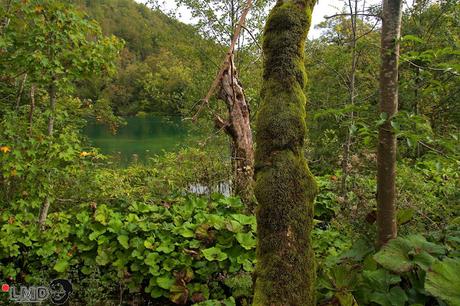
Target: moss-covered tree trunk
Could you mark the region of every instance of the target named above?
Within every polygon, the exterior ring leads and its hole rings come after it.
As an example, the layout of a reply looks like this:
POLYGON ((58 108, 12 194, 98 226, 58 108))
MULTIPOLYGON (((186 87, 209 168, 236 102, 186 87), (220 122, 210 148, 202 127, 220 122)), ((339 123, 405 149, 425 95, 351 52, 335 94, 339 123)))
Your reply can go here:
POLYGON ((256 178, 255 194, 258 201, 257 215, 258 229, 257 261, 254 306, 275 306, 282 305, 299 306, 315 304, 314 292, 315 266, 310 234, 313 220, 313 202, 317 192, 317 187, 314 179, 308 168, 303 152, 306 133, 305 112, 306 100, 304 89, 307 80, 304 65, 304 47, 311 20, 311 15, 315 0, 279 0, 271 12, 264 33, 264 76, 262 94, 262 101, 257 120, 255 164, 256 178))

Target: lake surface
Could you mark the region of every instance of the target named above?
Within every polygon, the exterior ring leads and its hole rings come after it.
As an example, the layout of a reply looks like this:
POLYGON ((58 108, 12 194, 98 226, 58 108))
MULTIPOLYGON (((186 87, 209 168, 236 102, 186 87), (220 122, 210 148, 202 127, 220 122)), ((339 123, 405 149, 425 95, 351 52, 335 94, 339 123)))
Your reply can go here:
POLYGON ((167 118, 152 115, 145 117, 135 117, 125 118, 127 125, 120 127, 114 136, 106 126, 98 124, 90 121, 84 131, 92 146, 100 148, 102 153, 114 156, 124 162, 129 162, 136 158, 136 154, 139 160, 145 160, 150 156, 160 154, 165 151, 174 151, 179 149, 187 139, 188 129, 184 123, 178 118, 167 118))

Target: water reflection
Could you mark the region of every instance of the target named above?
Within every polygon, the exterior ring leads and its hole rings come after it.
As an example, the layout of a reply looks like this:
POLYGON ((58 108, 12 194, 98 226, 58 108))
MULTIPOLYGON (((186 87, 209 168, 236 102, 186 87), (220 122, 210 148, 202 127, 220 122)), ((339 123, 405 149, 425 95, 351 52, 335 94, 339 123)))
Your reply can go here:
POLYGON ((177 150, 184 142, 187 138, 188 129, 184 123, 178 118, 165 118, 153 115, 146 117, 134 117, 126 118, 127 125, 122 127, 118 130, 116 135, 113 135, 106 127, 95 122, 89 122, 84 131, 90 141, 91 145, 101 149, 102 153, 113 156, 114 158, 126 163, 129 162, 144 161, 149 157, 167 151, 177 150))

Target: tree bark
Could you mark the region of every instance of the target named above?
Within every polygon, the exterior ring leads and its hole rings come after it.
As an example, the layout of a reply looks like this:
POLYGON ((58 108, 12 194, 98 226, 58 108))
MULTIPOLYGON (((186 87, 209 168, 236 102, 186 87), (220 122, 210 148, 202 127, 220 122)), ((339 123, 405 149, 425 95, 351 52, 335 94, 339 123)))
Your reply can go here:
POLYGON ((50 207, 50 200, 49 196, 47 196, 41 208, 39 218, 39 227, 42 232, 45 228, 45 224, 47 217, 48 212, 50 207))
POLYGON ((256 179, 255 194, 258 201, 257 217, 258 231, 257 260, 254 306, 308 306, 315 305, 314 287, 315 275, 314 255, 311 240, 311 232, 313 225, 313 202, 317 192, 317 185, 309 169, 303 153, 306 133, 305 113, 306 99, 304 92, 307 79, 304 64, 304 55, 305 43, 311 22, 311 15, 316 0, 278 0, 270 14, 264 31, 264 69, 262 99, 257 121, 255 164, 256 179))
POLYGON ((29 136, 32 136, 33 126, 33 115, 35 108, 35 91, 36 87, 35 84, 33 84, 31 85, 30 96, 31 102, 30 106, 29 117, 29 136))
MULTIPOLYGON (((350 79, 349 93, 350 97, 350 103, 353 107, 355 105, 356 87, 355 89, 356 81, 356 74, 358 59, 356 50, 357 44, 357 34, 358 0, 354 0, 354 7, 351 0, 348 0, 348 4, 350 13, 352 34, 351 49, 352 47, 352 62, 350 75, 349 79, 350 79)), ((345 143, 343 146, 342 175, 341 184, 341 192, 343 197, 347 198, 347 179, 349 175, 350 159, 353 136, 351 129, 348 129, 345 143)), ((353 109, 350 114, 351 127, 354 125, 355 114, 353 109)))
MULTIPOLYGON (((255 204, 253 189, 254 155, 252 137, 252 131, 250 125, 250 121, 249 106, 246 100, 242 86, 239 81, 237 71, 235 67, 234 60, 235 47, 248 14, 252 6, 253 0, 247 0, 245 7, 243 10, 232 36, 230 46, 222 66, 204 100, 198 111, 194 117, 195 119, 203 109, 205 105, 209 105, 209 100, 219 88, 219 98, 225 101, 228 109, 228 118, 226 121, 217 115, 214 116, 216 127, 225 131, 230 137, 232 141, 231 147, 232 153, 232 163, 234 170, 234 191, 236 195, 240 196, 248 211, 253 211, 255 204)), ((234 19, 232 8, 232 23, 234 19)))
POLYGON ((395 203, 396 191, 395 181, 396 175, 396 163, 397 141, 395 133, 392 131, 391 122, 392 118, 397 114, 398 108, 398 76, 399 54, 399 42, 401 29, 402 7, 402 0, 384 0, 383 4, 381 48, 380 98, 380 113, 386 113, 388 117, 385 123, 379 127, 379 136, 377 158, 377 233, 378 231, 377 244, 379 248, 397 236, 396 215, 395 203))
POLYGON ((222 77, 219 98, 226 102, 228 110, 228 119, 226 122, 219 118, 215 119, 217 128, 224 128, 225 132, 232 138, 232 155, 235 175, 234 176, 234 188, 235 194, 239 195, 249 211, 253 210, 255 206, 255 201, 253 191, 254 161, 253 141, 250 123, 250 113, 242 85, 239 81, 237 71, 234 64, 234 56, 230 56, 222 77))
POLYGON ((17 95, 16 102, 16 111, 18 111, 20 106, 20 104, 22 97, 24 89, 28 74, 26 72, 26 75, 25 73, 21 82, 19 90, 17 95))
MULTIPOLYGON (((56 81, 56 77, 52 77, 52 82, 48 90, 50 102, 49 106, 50 108, 50 114, 48 120, 48 136, 51 137, 54 135, 54 126, 56 107, 57 96, 56 81)), ((40 210, 40 213, 38 223, 41 230, 45 230, 45 224, 47 216, 51 203, 50 197, 47 195, 43 204, 40 210)))
POLYGON ((50 111, 50 115, 48 121, 48 136, 53 136, 54 132, 54 126, 56 107, 56 100, 57 98, 56 85, 55 83, 56 81, 54 77, 53 79, 48 92, 49 93, 50 105, 49 103, 50 111))

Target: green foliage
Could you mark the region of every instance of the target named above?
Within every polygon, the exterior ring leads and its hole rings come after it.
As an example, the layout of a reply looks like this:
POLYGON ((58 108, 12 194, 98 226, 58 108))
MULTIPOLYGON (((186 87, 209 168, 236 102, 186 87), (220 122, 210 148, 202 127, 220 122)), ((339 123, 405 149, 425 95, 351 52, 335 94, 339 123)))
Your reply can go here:
POLYGON ((95 101, 106 99, 112 103, 115 113, 121 115, 135 115, 142 112, 172 115, 189 116, 198 101, 203 98, 215 73, 215 62, 220 61, 219 46, 209 40, 203 39, 192 26, 183 24, 176 20, 167 16, 158 10, 151 10, 143 4, 137 3, 133 0, 83 0, 72 0, 92 18, 100 24, 104 33, 110 34, 124 40, 126 44, 121 53, 118 63, 116 76, 110 80, 94 77, 89 81, 81 82, 79 96, 83 99, 88 99, 95 101))
MULTIPOLYGON (((227 186, 231 180, 231 160, 226 157, 227 143, 214 137, 184 149, 120 168, 113 160, 88 146, 81 133, 86 117, 109 125, 114 133, 122 121, 112 113, 112 106, 118 114, 162 113, 189 116, 208 88, 225 48, 216 41, 227 42, 233 27, 227 21, 236 21, 238 14, 230 16, 225 6, 230 1, 176 1, 189 6, 210 22, 198 35, 197 30, 130 0, 80 0, 70 1, 46 0, 0 1, 0 236, 0 281, 11 284, 44 284, 57 277, 71 278, 75 294, 71 303, 89 305, 119 303, 146 304, 249 305, 252 301, 257 227, 255 217, 244 214, 240 200, 211 193, 220 184, 227 186), (36 226, 39 210, 47 198, 53 203, 43 232, 36 226), (49 106, 52 85, 56 87, 57 106, 54 112, 49 106), (49 118, 55 117, 53 138, 46 134, 49 118), (202 5, 211 3, 222 15, 202 5), (203 196, 187 196, 191 192, 202 192, 203 196)), ((253 115, 260 114, 257 128, 259 165, 259 198, 275 203, 269 223, 259 223, 259 238, 266 227, 282 233, 280 217, 288 205, 305 201, 283 191, 293 187, 303 189, 310 178, 301 158, 305 152, 318 179, 319 193, 315 205, 312 238, 317 273, 316 290, 320 305, 459 305, 460 212, 458 61, 460 7, 458 1, 418 1, 404 17, 400 74, 400 112, 394 119, 376 111, 379 36, 368 19, 358 20, 357 64, 354 105, 350 105, 351 30, 349 17, 332 18, 322 25, 323 36, 306 44, 306 65, 312 85, 308 86, 309 140, 305 140, 304 108, 305 104, 302 43, 286 53, 278 52, 289 42, 305 39, 303 32, 283 36, 276 30, 307 23, 308 19, 283 12, 271 18, 272 26, 265 42, 267 70, 263 92, 264 105, 258 106, 262 72, 256 44, 245 42, 236 57, 253 115), (375 144, 377 127, 387 119, 398 137, 398 231, 401 236, 376 253, 372 241, 375 234, 375 144), (340 189, 342 151, 347 135, 352 136, 346 193, 340 189), (280 184, 288 176, 290 184, 280 184)), ((267 241, 263 254, 269 263, 286 263, 286 258, 269 252, 286 241, 286 233, 267 241)), ((258 36, 267 1, 256 1, 256 9, 247 26, 258 36)), ((285 285, 305 285, 306 274, 271 275, 285 285)), ((303 209, 292 214, 301 231, 310 227, 303 209)), ((223 108, 211 102, 212 112, 222 112, 223 108)), ((268 284, 267 289, 280 289, 268 284)), ((0 303, 7 302, 2 294, 0 303)))
POLYGON ((397 238, 391 241, 381 249, 382 250, 373 257, 380 265, 389 270, 396 273, 400 273, 407 272, 414 269, 417 266, 425 270, 432 265, 435 260, 435 256, 443 255, 445 252, 444 248, 432 243, 426 241, 422 236, 416 235, 403 238, 397 238))
POLYGON ((431 269, 428 271, 425 285, 427 292, 450 303, 451 305, 455 305, 460 304, 460 277, 457 271, 460 271, 460 258, 454 259, 449 259, 449 258, 442 261, 438 261, 432 265, 431 269))
MULTIPOLYGON (((63 193, 63 189, 55 188, 53 182, 59 180, 61 186, 71 185, 80 168, 90 161, 82 155, 83 149, 78 131, 82 124, 82 119, 78 120, 72 115, 70 110, 60 109, 56 121, 55 128, 58 135, 52 139, 45 137, 43 133, 47 127, 47 113, 36 113, 32 127, 26 120, 28 114, 7 111, 0 121, 2 128, 0 135, 0 142, 4 149, 0 155, 0 167, 1 171, 0 180, 0 207, 8 208, 12 211, 21 211, 27 208, 37 210, 46 195, 53 193, 53 199, 60 197, 63 193)), ((78 105, 78 101, 68 99, 64 105, 72 107, 78 105)), ((101 157, 95 151, 87 154, 96 160, 101 157)))
POLYGON ((361 242, 355 244, 350 250, 338 257, 338 264, 330 265, 319 281, 319 286, 324 298, 331 300, 336 299, 340 305, 367 305, 371 303, 384 306, 411 305, 430 305, 439 298, 436 305, 444 305, 441 299, 456 305, 458 297, 457 288, 460 283, 457 276, 458 266, 458 257, 450 258, 455 253, 449 253, 446 259, 446 245, 442 246, 436 243, 430 242, 420 235, 413 235, 392 240, 378 252, 373 255, 373 248, 361 242))
POLYGON ((242 215, 243 206, 239 200, 215 195, 211 201, 198 197, 177 198, 174 204, 149 204, 134 202, 126 206, 118 207, 112 205, 83 203, 65 212, 57 212, 50 214, 46 232, 42 234, 27 224, 36 217, 28 213, 18 213, 12 217, 11 212, 3 212, 1 216, 2 221, 1 234, 6 236, 2 241, 0 253, 3 264, 0 278, 27 281, 41 269, 52 275, 65 277, 71 269, 78 269, 80 274, 89 275, 96 270, 105 275, 110 275, 105 284, 121 282, 131 293, 142 291, 149 293, 155 298, 164 297, 184 304, 195 296, 201 296, 205 299, 221 297, 211 283, 216 282, 221 286, 227 286, 237 291, 236 297, 248 295, 251 285, 246 281, 236 279, 230 280, 232 276, 245 271, 250 273, 253 269, 255 245, 239 238, 239 234, 253 233, 255 226, 255 217, 242 215), (20 271, 16 263, 27 262, 32 263, 20 271))
POLYGON ((13 1, 12 8, 9 15, 10 23, 1 37, 3 50, 6 54, 0 61, 0 70, 9 72, 6 77, 12 77, 16 74, 20 75, 27 73, 33 82, 46 86, 53 82, 58 82, 58 87, 65 90, 72 86, 73 81, 105 72, 113 72, 115 68, 115 60, 121 47, 121 42, 113 36, 109 37, 104 37, 98 24, 85 18, 83 14, 76 10, 70 5, 54 0, 34 0, 19 4, 20 1, 13 1))

